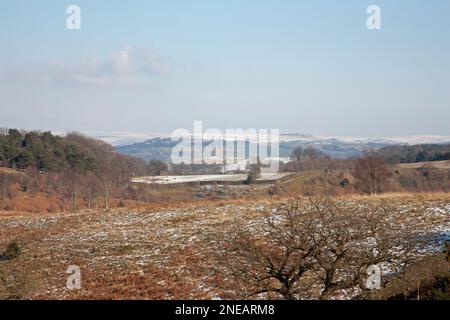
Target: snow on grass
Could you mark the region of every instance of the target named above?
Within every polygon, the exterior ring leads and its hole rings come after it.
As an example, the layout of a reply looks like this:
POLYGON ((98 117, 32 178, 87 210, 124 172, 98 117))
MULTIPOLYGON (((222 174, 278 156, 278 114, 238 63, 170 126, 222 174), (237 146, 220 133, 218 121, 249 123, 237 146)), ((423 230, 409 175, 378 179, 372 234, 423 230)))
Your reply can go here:
MULTIPOLYGON (((185 293, 181 297, 188 299, 214 298, 219 299, 238 297, 234 289, 221 287, 215 281, 215 275, 221 273, 225 275, 221 283, 229 284, 223 265, 216 260, 215 255, 222 250, 218 234, 232 228, 237 220, 247 225, 249 229, 256 233, 264 231, 264 212, 273 208, 271 202, 265 203, 247 202, 245 203, 231 203, 219 206, 211 205, 193 205, 163 209, 141 209, 137 210, 115 209, 110 212, 89 212, 68 215, 37 217, 20 217, 0 220, 0 244, 3 248, 11 235, 15 236, 24 249, 17 262, 28 276, 44 282, 28 293, 30 298, 40 294, 52 298, 66 298, 68 293, 64 289, 66 278, 65 271, 70 264, 80 265, 83 273, 100 274, 105 271, 114 279, 121 279, 135 274, 149 276, 148 268, 156 268, 161 274, 176 277, 178 285, 189 285, 193 290, 185 293)), ((395 201, 394 206, 402 209, 393 218, 401 224, 413 221, 420 233, 435 235, 434 240, 422 250, 424 254, 442 249, 442 242, 450 236, 450 200, 412 201, 408 200, 395 201)), ((364 202, 349 200, 356 205, 364 205, 364 202)), ((94 281, 89 278, 83 278, 87 285, 94 281)), ((171 278, 157 280, 170 284, 171 278)), ((275 219, 279 218, 277 212, 272 210, 275 219)), ((174 298, 169 294, 163 298, 174 298)), ((122 284, 118 281, 119 290, 122 284)))
MULTIPOLYGON (((201 182, 205 183, 209 182, 211 183, 218 182, 216 183, 225 182, 243 182, 247 179, 248 175, 246 174, 226 174, 220 175, 194 175, 172 176, 152 176, 132 178, 132 183, 162 184, 161 185, 173 184, 190 183, 201 182)), ((267 181, 274 181, 283 178, 289 174, 283 173, 269 173, 267 174, 263 174, 256 180, 267 181)))

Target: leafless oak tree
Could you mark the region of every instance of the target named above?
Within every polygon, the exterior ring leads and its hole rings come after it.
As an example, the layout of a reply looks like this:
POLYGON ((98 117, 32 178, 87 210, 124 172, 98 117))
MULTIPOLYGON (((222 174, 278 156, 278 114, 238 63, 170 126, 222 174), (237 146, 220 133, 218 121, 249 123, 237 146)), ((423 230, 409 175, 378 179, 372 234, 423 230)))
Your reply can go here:
POLYGON ((264 293, 271 297, 287 299, 310 298, 330 299, 343 290, 366 290, 367 267, 387 262, 407 263, 411 257, 413 234, 407 225, 398 224, 391 215, 393 209, 386 203, 360 205, 326 198, 310 198, 306 200, 293 199, 266 210, 264 221, 258 226, 252 223, 249 227, 238 226, 227 241, 224 259, 227 267, 246 291, 247 298, 264 293))

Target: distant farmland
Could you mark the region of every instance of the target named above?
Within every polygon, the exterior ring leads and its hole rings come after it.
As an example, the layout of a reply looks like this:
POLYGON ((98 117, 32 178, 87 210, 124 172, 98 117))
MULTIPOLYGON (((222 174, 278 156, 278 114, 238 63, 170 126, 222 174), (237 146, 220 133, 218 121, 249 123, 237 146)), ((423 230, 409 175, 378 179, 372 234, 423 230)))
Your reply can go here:
MULTIPOLYGON (((194 175, 172 176, 157 176, 137 177, 132 179, 132 183, 155 184, 161 185, 182 184, 190 183, 211 184, 217 183, 226 184, 241 184, 247 179, 248 175, 246 174, 226 174, 222 175, 194 175)), ((255 181, 260 184, 267 183, 272 183, 276 181, 284 178, 290 175, 289 173, 276 173, 272 174, 263 174, 255 181)))

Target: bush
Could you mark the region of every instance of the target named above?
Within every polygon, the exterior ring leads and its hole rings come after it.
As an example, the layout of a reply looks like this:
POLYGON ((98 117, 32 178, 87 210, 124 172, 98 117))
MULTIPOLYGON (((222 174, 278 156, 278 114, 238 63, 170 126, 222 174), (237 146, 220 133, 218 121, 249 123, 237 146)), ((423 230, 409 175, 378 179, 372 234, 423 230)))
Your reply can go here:
POLYGON ((30 189, 27 183, 28 182, 21 181, 20 186, 20 191, 24 193, 26 193, 30 191, 30 189))
POLYGON ((381 290, 377 292, 373 292, 369 294, 369 299, 405 300, 435 300, 450 299, 450 265, 444 254, 435 254, 430 256, 425 257, 419 261, 413 263, 408 266, 399 274, 387 282, 381 290))
POLYGON ((450 272, 448 275, 441 277, 437 277, 436 280, 426 293, 423 298, 426 300, 450 300, 450 272))
POLYGON ((21 249, 20 247, 15 240, 9 243, 4 253, 4 257, 8 260, 11 260, 16 258, 20 255, 21 249))
POLYGON ((274 196, 279 194, 280 192, 279 186, 277 184, 272 186, 268 189, 268 193, 270 196, 274 196))
POLYGON ((249 174, 247 178, 243 183, 246 185, 250 185, 254 183, 255 181, 254 177, 250 174, 249 174))

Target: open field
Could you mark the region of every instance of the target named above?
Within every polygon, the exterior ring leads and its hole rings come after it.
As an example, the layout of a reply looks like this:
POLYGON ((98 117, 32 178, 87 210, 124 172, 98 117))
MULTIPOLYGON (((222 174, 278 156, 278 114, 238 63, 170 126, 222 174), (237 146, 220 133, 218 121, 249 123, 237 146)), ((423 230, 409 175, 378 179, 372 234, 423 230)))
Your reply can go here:
POLYGON ((443 169, 450 169, 450 161, 446 160, 444 161, 422 162, 414 163, 412 163, 396 164, 401 168, 416 169, 422 167, 433 167, 443 169))
MULTIPOLYGON (((159 176, 137 177, 132 179, 133 184, 134 183, 159 184, 162 185, 179 184, 190 183, 202 183, 206 184, 217 183, 243 183, 247 178, 249 174, 224 174, 222 175, 192 175, 170 176, 159 176)), ((256 178, 256 182, 263 182, 272 183, 291 174, 288 173, 274 173, 272 174, 262 174, 257 180, 256 178)))
MULTIPOLYGON (((241 297, 229 274, 217 254, 223 249, 220 239, 238 222, 248 225, 257 233, 260 227, 263 207, 272 205, 281 200, 268 200, 255 202, 233 201, 189 205, 150 209, 115 209, 110 212, 88 211, 70 214, 25 215, 0 217, 0 253, 10 241, 17 240, 22 252, 16 259, 0 261, 0 298, 40 299, 45 298, 56 299, 79 298, 97 299, 102 298, 149 299, 229 299, 241 297), (82 289, 78 291, 69 291, 65 288, 67 276, 66 271, 70 265, 79 265, 82 275, 82 289)), ((398 221, 414 221, 418 230, 435 234, 436 241, 429 251, 438 250, 443 240, 450 237, 450 194, 422 195, 401 194, 378 197, 344 197, 339 200, 357 203, 387 199, 399 209, 398 221)))

